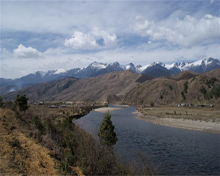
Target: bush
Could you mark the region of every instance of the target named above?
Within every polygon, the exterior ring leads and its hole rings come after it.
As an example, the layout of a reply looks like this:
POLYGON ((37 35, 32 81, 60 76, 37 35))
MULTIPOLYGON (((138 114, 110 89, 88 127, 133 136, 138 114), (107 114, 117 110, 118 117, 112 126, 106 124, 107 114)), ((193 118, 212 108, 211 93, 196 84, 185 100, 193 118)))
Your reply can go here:
POLYGON ((169 88, 172 92, 173 88, 172 85, 169 85, 169 88))
POLYGON ((12 147, 20 147, 20 145, 19 141, 15 138, 13 138, 10 142, 9 140, 9 145, 12 147))
POLYGON ((155 106, 155 103, 152 101, 150 104, 151 107, 155 106))
POLYGON ((217 80, 217 78, 214 77, 210 78, 210 79, 206 81, 207 86, 210 88, 212 87, 217 80))
POLYGON ((183 92, 186 93, 187 93, 188 89, 188 81, 184 83, 184 88, 183 92))
POLYGON ((220 97, 220 85, 214 85, 211 92, 211 96, 212 94, 216 99, 220 97))
POLYGON ((13 111, 17 110, 16 109, 16 104, 12 101, 5 101, 3 105, 4 108, 8 108, 12 110, 13 111))
POLYGON ((183 91, 181 93, 183 99, 184 99, 185 101, 186 97, 183 91))
POLYGON ((207 92, 207 91, 203 85, 200 90, 203 95, 205 96, 207 92))
POLYGON ((45 128, 38 117, 36 115, 34 118, 34 123, 35 127, 39 130, 41 134, 45 134, 45 128))

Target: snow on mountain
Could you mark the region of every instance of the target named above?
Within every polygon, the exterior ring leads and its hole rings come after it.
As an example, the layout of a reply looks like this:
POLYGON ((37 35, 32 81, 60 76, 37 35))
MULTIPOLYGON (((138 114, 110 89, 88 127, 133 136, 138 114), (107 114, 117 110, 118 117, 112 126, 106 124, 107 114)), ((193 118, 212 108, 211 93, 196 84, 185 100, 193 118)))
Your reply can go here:
POLYGON ((169 69, 168 70, 174 67, 178 67, 178 65, 175 61, 175 63, 169 64, 165 64, 165 68, 169 69))
POLYGON ((122 65, 121 68, 125 70, 129 70, 133 72, 136 72, 136 68, 133 63, 128 63, 130 64, 122 65))
POLYGON ((119 64, 117 61, 109 64, 105 63, 94 62, 84 68, 74 68, 70 70, 66 70, 63 68, 56 70, 50 70, 46 72, 42 71, 38 71, 34 73, 27 75, 17 79, 11 80, 7 80, 3 78, 1 81, 4 86, 11 85, 28 85, 42 83, 65 78, 66 77, 70 77, 83 78, 97 76, 99 75, 116 71, 130 70, 135 73, 146 74, 152 77, 165 76, 169 76, 173 74, 177 74, 183 71, 187 70, 192 71, 198 73, 203 73, 211 70, 220 68, 220 60, 212 58, 207 59, 199 60, 191 62, 183 62, 177 63, 165 64, 161 62, 154 62, 150 64, 142 66, 140 65, 135 65, 131 63, 124 65, 119 64))
POLYGON ((136 71, 137 73, 141 73, 145 70, 151 65, 149 63, 148 65, 142 66, 140 65, 136 66, 136 71))
POLYGON ((106 68, 107 64, 105 63, 99 63, 95 61, 96 62, 94 62, 91 64, 89 66, 97 70, 100 70, 106 68))
POLYGON ((55 74, 58 74, 66 72, 67 71, 63 68, 61 68, 57 70, 53 73, 55 74))

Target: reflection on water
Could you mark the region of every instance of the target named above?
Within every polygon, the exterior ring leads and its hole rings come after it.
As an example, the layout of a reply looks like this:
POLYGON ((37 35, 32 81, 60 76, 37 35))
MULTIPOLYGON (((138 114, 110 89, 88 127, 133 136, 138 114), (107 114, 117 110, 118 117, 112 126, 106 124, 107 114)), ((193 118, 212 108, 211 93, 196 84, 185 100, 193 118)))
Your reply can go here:
MULTIPOLYGON (((158 125, 149 123, 141 120, 137 120, 132 112, 135 112, 136 107, 128 107, 120 110, 112 111, 112 119, 118 139, 117 143, 115 146, 116 152, 120 157, 123 163, 124 163, 136 158, 139 151, 145 154, 155 165, 159 165, 160 174, 170 174, 199 175, 205 175, 209 174, 218 175, 220 174, 220 135, 210 134, 189 130, 180 129, 158 125)), ((75 123, 91 134, 97 139, 97 132, 103 118, 103 113, 92 111, 87 115, 76 121, 75 123)))

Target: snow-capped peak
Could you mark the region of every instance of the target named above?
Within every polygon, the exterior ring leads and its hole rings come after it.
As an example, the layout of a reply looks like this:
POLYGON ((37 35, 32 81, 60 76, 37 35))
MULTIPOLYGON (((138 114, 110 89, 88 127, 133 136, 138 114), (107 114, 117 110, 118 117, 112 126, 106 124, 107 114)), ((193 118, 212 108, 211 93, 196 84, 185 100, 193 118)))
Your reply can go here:
POLYGON ((123 69, 128 70, 133 70, 131 71, 135 70, 135 67, 133 63, 128 63, 130 64, 122 65, 122 67, 123 69))
POLYGON ((94 62, 91 64, 89 66, 98 70, 100 70, 106 68, 107 64, 105 63, 99 63, 95 61, 96 62, 94 62))
POLYGON ((67 71, 63 68, 59 68, 61 69, 56 70, 54 74, 58 74, 66 72, 67 71))
POLYGON ((140 65, 136 66, 136 69, 137 73, 141 73, 151 65, 149 63, 148 65, 142 66, 140 65))
POLYGON ((171 64, 165 64, 165 68, 169 69, 168 70, 174 67, 177 67, 179 65, 177 63, 173 63, 171 64))

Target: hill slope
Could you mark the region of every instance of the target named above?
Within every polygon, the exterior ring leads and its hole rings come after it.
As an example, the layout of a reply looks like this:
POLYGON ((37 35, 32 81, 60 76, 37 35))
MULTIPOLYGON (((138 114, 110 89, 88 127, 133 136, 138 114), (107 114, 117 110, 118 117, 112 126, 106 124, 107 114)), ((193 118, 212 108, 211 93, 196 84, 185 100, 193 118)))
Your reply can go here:
POLYGON ((124 99, 125 95, 139 83, 141 77, 141 83, 149 77, 143 77, 142 75, 134 73, 130 71, 119 71, 116 72, 105 74, 95 77, 81 79, 71 78, 67 78, 63 80, 40 84, 36 86, 30 88, 24 89, 22 91, 10 93, 3 96, 4 99, 12 99, 19 93, 26 94, 29 99, 31 100, 54 101, 84 101, 91 102, 95 101, 104 102, 119 102, 124 99))
POLYGON ((220 104, 220 69, 217 69, 210 72, 206 73, 196 76, 192 74, 186 73, 185 74, 181 73, 176 76, 177 80, 163 77, 147 81, 131 90, 126 96, 124 100, 124 104, 142 105, 149 104, 153 102, 157 104, 169 104, 186 103, 199 104, 206 103, 210 103, 218 105, 220 104), (190 77, 187 79, 188 75, 190 77))
POLYGON ((24 129, 23 127, 17 119, 14 112, 10 110, 0 108, 0 141, 1 139, 0 146, 0 175, 57 175, 61 174, 58 169, 59 163, 54 159, 50 155, 51 151, 46 148, 38 143, 37 144, 34 140, 23 133, 24 129))

